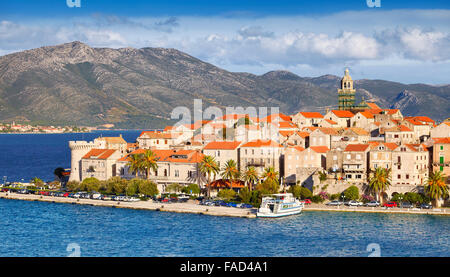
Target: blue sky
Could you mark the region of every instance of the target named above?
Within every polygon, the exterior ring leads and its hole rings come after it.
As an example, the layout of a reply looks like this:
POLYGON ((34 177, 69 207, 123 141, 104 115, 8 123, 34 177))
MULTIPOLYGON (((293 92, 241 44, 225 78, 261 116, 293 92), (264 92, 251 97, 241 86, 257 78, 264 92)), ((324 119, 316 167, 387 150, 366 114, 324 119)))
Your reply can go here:
POLYGON ((65 0, 0 0, 0 55, 48 45, 53 45, 76 40, 82 41, 94 47, 168 47, 177 49, 228 70, 261 74, 271 70, 288 70, 302 76, 319 76, 327 73, 341 75, 345 67, 350 67, 353 78, 384 79, 409 83, 424 83, 439 84, 450 83, 450 0, 421 1, 411 0, 403 1, 381 0, 381 8, 369 8, 365 0, 317 1, 281 0, 275 1, 253 0, 229 1, 183 0, 131 0, 127 1, 111 0, 81 0, 81 8, 68 8, 65 0))

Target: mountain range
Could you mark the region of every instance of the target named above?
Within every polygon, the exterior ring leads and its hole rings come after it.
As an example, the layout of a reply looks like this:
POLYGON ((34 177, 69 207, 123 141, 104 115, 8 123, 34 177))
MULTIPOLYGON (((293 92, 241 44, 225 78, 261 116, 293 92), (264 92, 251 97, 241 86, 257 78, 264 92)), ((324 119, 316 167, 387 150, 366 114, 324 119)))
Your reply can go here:
MULTIPOLYGON (((226 107, 231 106, 279 107, 281 112, 291 114, 300 111, 318 111, 324 114, 326 110, 336 108, 337 102, 337 91, 341 77, 330 75, 315 77, 302 77, 287 71, 272 71, 262 75, 256 75, 248 73, 230 72, 174 49, 158 48, 123 48, 119 49, 101 48, 93 48, 81 42, 73 42, 55 46, 48 46, 7 55, 0 57, 0 122, 27 122, 39 124, 93 126, 112 123, 118 128, 159 128, 171 122, 170 115, 174 107, 181 106, 192 108, 193 99, 203 99, 203 108, 210 106, 226 107)), ((383 80, 373 80, 363 79, 354 81, 358 97, 375 102, 383 108, 399 108, 405 116, 426 115, 436 120, 442 120, 448 117, 450 110, 450 85, 405 84, 383 80)))

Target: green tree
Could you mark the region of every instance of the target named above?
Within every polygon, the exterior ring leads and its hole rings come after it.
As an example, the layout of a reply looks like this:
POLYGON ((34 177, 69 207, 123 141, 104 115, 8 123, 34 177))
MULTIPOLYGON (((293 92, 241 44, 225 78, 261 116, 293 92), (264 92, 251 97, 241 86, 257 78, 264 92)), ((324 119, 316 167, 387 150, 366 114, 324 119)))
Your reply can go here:
POLYGON ((433 206, 438 207, 439 207, 439 199, 448 197, 449 193, 448 192, 448 186, 445 182, 445 180, 446 176, 440 171, 436 171, 431 173, 427 180, 427 184, 425 187, 425 191, 427 195, 431 198, 433 202, 433 206))
POLYGON ((319 171, 318 173, 319 175, 319 179, 320 183, 321 183, 327 180, 327 173, 324 171, 319 171))
POLYGON ((207 197, 210 198, 211 180, 211 176, 215 176, 214 177, 218 174, 220 170, 218 165, 217 164, 217 163, 213 157, 208 155, 205 155, 200 163, 199 169, 202 174, 206 176, 207 176, 207 197))
POLYGON ((159 194, 159 192, 156 184, 153 182, 149 180, 146 180, 139 183, 139 193, 140 193, 146 196, 154 196, 158 194, 159 194))
POLYGON ((143 169, 142 164, 142 155, 137 154, 133 154, 128 157, 128 161, 127 166, 129 167, 128 170, 130 173, 135 174, 136 179, 137 178, 140 171, 143 169))
POLYGON ((223 179, 229 180, 230 184, 230 189, 233 189, 233 181, 237 180, 240 176, 240 173, 237 167, 237 165, 235 161, 230 159, 225 164, 222 170, 222 174, 221 175, 223 179))
POLYGON ((177 183, 172 183, 167 186, 167 191, 170 192, 181 192, 183 188, 183 186, 177 183))
POLYGON ((146 171, 147 179, 150 180, 150 175, 151 171, 157 172, 158 166, 157 162, 158 158, 154 152, 150 150, 146 150, 142 156, 141 157, 140 167, 144 170, 146 171))
POLYGON ((240 190, 239 195, 238 195, 241 201, 241 202, 245 203, 250 204, 252 196, 252 192, 250 191, 248 187, 244 187, 244 188, 240 190))
POLYGON ((187 186, 183 187, 182 192, 187 194, 191 194, 192 191, 192 194, 198 195, 200 192, 200 187, 196 184, 190 184, 187 186))
POLYGON ((66 185, 66 187, 68 190, 73 192, 81 190, 80 189, 80 183, 76 181, 69 181, 66 185))
POLYGON ((236 192, 234 190, 230 189, 223 189, 218 192, 218 197, 228 201, 233 200, 236 196, 236 192))
POLYGON ((124 193, 127 187, 127 180, 121 178, 117 176, 116 177, 112 177, 106 181, 106 192, 109 194, 120 194, 124 193))
POLYGON ((90 191, 88 192, 94 191, 98 191, 100 187, 100 182, 97 178, 93 177, 91 177, 83 180, 80 187, 81 187, 81 190, 86 191, 90 191))
POLYGON ((375 172, 374 172, 372 177, 369 178, 369 189, 376 195, 378 195, 378 198, 381 204, 383 204, 382 194, 390 187, 391 183, 391 169, 387 169, 379 167, 378 167, 375 172))
POLYGON ((128 195, 132 196, 137 194, 139 190, 139 184, 144 181, 143 180, 137 179, 133 179, 129 181, 128 180, 125 191, 127 195, 128 195))
POLYGON ((246 171, 244 173, 242 177, 243 177, 243 181, 246 183, 249 188, 250 191, 254 190, 253 189, 254 184, 255 184, 258 182, 259 178, 257 171, 255 167, 251 166, 252 167, 248 167, 246 171))
POLYGON ((350 200, 358 200, 360 196, 359 195, 359 190, 357 186, 352 185, 343 192, 345 199, 350 200))
POLYGON ((262 178, 265 180, 263 181, 270 181, 270 182, 279 184, 279 173, 276 171, 275 171, 274 167, 269 167, 265 168, 262 178))

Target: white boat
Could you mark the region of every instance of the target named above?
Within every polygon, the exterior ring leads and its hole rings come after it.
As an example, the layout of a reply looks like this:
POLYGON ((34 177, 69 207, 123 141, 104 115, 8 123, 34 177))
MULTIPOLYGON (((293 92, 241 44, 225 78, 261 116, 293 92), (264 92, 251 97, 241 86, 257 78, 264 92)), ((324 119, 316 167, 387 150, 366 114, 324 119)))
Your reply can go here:
POLYGON ((299 214, 302 210, 304 206, 304 203, 298 200, 290 193, 285 193, 281 194, 273 194, 262 198, 262 202, 260 207, 257 212, 257 217, 273 218, 299 214))

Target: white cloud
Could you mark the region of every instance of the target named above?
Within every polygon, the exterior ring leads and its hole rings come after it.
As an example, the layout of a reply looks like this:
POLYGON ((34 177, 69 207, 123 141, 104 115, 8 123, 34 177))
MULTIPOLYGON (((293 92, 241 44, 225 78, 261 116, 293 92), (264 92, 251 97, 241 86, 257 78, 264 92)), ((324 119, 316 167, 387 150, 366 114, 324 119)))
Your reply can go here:
POLYGON ((347 66, 369 65, 379 62, 388 64, 395 61, 396 67, 407 66, 413 61, 416 69, 420 63, 436 63, 437 67, 450 67, 450 10, 404 10, 376 12, 372 10, 358 12, 352 11, 318 17, 298 16, 251 18, 231 17, 151 17, 131 18, 97 14, 90 17, 47 20, 35 20, 17 22, 7 21, 0 21, 0 55, 23 49, 27 49, 77 40, 82 41, 94 47, 169 47, 178 49, 199 58, 230 70, 243 71, 249 70, 258 73, 274 69, 290 69, 304 74, 320 72, 325 73, 347 66))

